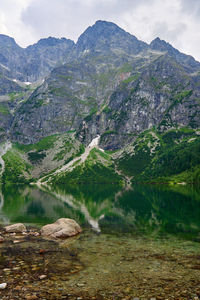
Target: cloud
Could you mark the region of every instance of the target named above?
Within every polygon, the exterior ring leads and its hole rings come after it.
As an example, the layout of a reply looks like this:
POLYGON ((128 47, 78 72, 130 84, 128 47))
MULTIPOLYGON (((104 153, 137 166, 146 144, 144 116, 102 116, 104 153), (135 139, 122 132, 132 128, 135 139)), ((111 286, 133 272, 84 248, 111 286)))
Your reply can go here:
MULTIPOLYGON (((76 40, 85 29, 99 19, 108 20, 118 22, 124 13, 125 13, 134 7, 135 9, 143 3, 146 3, 146 0, 123 0, 123 2, 120 0, 60 0, 56 1, 50 0, 43 0, 37 1, 33 0, 21 16, 24 23, 31 27, 35 34, 44 36, 49 35, 69 37, 76 40)), ((148 0, 151 2, 154 0, 148 0)))
POLYGON ((26 41, 26 37, 29 33, 28 29, 24 26, 24 24, 21 20, 21 14, 24 9, 28 6, 31 0, 1 0, 0 5, 0 33, 2 33, 19 39, 20 40, 25 39, 26 41))
POLYGON ((23 46, 36 42, 41 38, 50 36, 71 38, 76 41, 82 32, 89 26, 93 25, 96 21, 100 19, 114 22, 127 31, 144 41, 149 42, 158 36, 170 43, 175 47, 184 52, 192 55, 200 60, 199 46, 196 41, 200 39, 200 0, 168 0, 166 1, 160 0, 65 0, 0 0, 0 32, 15 37, 17 42, 23 46))
POLYGON ((199 17, 200 13, 200 1, 198 0, 180 0, 182 11, 183 9, 183 12, 191 15, 199 17))

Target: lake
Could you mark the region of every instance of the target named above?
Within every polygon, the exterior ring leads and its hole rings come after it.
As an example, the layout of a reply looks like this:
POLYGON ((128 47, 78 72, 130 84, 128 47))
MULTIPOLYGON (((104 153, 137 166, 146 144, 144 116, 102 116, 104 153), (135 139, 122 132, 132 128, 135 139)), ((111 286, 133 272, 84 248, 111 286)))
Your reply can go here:
MULTIPOLYGON (((57 244, 52 241, 46 241, 41 238, 27 238, 19 244, 13 245, 8 241, 6 245, 2 244, 2 252, 14 261, 15 267, 7 274, 2 273, 3 280, 22 282, 29 293, 36 294, 41 299, 132 299, 136 298, 143 299, 199 299, 200 295, 200 193, 199 187, 176 185, 172 186, 160 185, 135 185, 127 188, 123 188, 116 185, 97 185, 61 186, 45 187, 41 189, 31 185, 26 186, 3 186, 1 193, 0 214, 1 224, 21 222, 33 226, 39 227, 63 217, 74 218, 83 228, 83 233, 76 237, 68 239, 57 244), (43 286, 37 278, 42 274, 46 274, 47 278, 43 286), (38 254, 41 249, 47 249, 46 254, 42 257, 38 254)), ((22 297, 23 294, 20 289, 12 297, 22 297)), ((9 295, 8 291, 4 291, 5 295, 9 295)))
POLYGON ((64 217, 73 218, 83 226, 90 227, 97 232, 107 233, 126 232, 134 234, 140 234, 160 236, 173 235, 179 235, 189 239, 200 239, 200 188, 191 186, 141 185, 134 185, 129 188, 124 188, 114 185, 97 185, 61 186, 39 189, 33 186, 13 186, 3 187, 0 195, 1 199, 0 212, 1 223, 11 223, 20 222, 32 225, 42 225, 53 222, 59 218, 64 217))

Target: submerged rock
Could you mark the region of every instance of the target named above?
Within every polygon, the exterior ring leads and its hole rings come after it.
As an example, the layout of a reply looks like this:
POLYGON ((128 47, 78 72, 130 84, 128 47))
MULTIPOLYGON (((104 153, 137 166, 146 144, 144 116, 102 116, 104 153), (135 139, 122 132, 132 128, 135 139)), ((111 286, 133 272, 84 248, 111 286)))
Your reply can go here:
POLYGON ((19 233, 26 232, 27 230, 24 224, 20 223, 15 223, 17 224, 13 224, 5 227, 3 228, 7 231, 5 232, 14 233, 19 233))
POLYGON ((7 283, 1 283, 0 285, 0 289, 5 289, 7 287, 7 283))
POLYGON ((64 238, 73 236, 79 234, 82 230, 78 223, 72 219, 64 218, 60 218, 62 219, 58 219, 55 223, 46 225, 41 228, 41 235, 56 238, 64 238))
POLYGON ((47 275, 40 275, 39 278, 41 280, 45 279, 46 277, 47 279, 47 275))

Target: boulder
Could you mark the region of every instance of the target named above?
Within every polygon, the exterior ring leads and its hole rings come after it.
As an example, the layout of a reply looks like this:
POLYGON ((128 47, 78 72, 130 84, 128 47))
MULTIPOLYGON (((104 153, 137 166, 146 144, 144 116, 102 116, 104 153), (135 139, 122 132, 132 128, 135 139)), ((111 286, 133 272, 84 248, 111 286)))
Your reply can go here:
POLYGON ((24 224, 20 223, 15 223, 17 224, 13 224, 5 227, 3 228, 7 231, 5 232, 14 233, 21 233, 27 231, 27 230, 24 224))
POLYGON ((77 224, 77 222, 72 219, 64 218, 60 218, 62 219, 58 219, 55 223, 46 225, 41 228, 41 235, 44 236, 55 238, 65 238, 73 236, 78 234, 82 231, 81 227, 77 224))

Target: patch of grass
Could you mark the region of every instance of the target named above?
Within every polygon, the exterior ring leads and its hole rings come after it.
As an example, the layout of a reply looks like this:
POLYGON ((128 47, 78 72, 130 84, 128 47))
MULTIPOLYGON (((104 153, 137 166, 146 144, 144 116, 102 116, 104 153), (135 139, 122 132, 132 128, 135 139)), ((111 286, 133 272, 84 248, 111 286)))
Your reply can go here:
POLYGON ((174 96, 174 100, 178 103, 182 103, 183 99, 188 99, 193 93, 193 91, 191 90, 187 90, 183 91, 179 93, 174 96))
POLYGON ((20 155, 16 151, 10 150, 3 156, 3 158, 5 162, 5 170, 2 177, 2 182, 5 183, 11 182, 12 183, 27 183, 28 181, 25 175, 25 171, 27 173, 29 173, 29 171, 32 167, 27 162, 22 159, 20 155))
POLYGON ((0 112, 1 114, 6 115, 10 114, 8 107, 2 104, 0 104, 0 112))
POLYGON ((28 152, 34 150, 40 151, 45 150, 47 150, 53 148, 54 144, 56 141, 58 137, 58 135, 53 135, 41 139, 40 141, 35 144, 31 144, 27 145, 16 143, 14 145, 17 149, 22 151, 24 152, 28 152))
POLYGON ((57 160, 58 161, 63 159, 66 154, 70 152, 73 148, 73 145, 70 141, 66 141, 64 145, 62 146, 62 150, 55 154, 54 158, 53 159, 53 160, 57 160))
POLYGON ((118 74, 131 72, 133 69, 132 65, 128 64, 130 63, 126 63, 120 68, 119 68, 117 72, 118 74))
POLYGON ((107 114, 111 112, 112 111, 111 108, 110 108, 107 106, 105 106, 103 110, 103 112, 107 114))
POLYGON ((137 75, 133 75, 129 77, 121 82, 123 84, 127 84, 133 81, 135 81, 139 78, 139 74, 135 74, 137 75))

